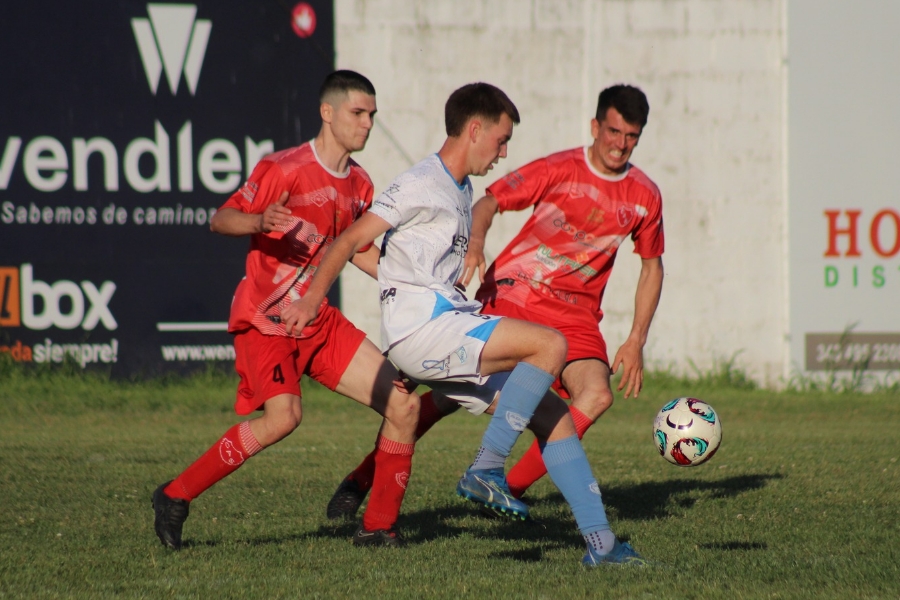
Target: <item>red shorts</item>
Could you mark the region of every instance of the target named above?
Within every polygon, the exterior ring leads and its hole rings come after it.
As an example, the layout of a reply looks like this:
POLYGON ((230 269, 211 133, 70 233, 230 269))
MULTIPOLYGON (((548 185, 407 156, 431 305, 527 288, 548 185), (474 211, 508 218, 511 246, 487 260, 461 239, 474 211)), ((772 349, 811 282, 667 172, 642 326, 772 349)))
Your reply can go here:
POLYGON ((300 377, 305 374, 334 391, 366 336, 334 307, 326 306, 320 313, 316 321, 318 326, 312 334, 302 339, 281 336, 265 335, 253 328, 235 334, 236 370, 240 377, 234 410, 240 415, 246 415, 261 408, 265 401, 280 394, 290 394, 300 396, 300 377))
MULTIPOLYGON (((600 332, 598 325, 591 315, 588 319, 574 319, 563 316, 563 311, 572 310, 569 305, 561 303, 559 312, 538 312, 528 310, 514 303, 498 299, 484 305, 481 313, 502 316, 531 322, 553 328, 561 332, 567 340, 568 348, 566 364, 583 359, 597 359, 609 365, 606 344, 600 332)), ((570 396, 562 386, 561 381, 557 378, 552 387, 562 397, 568 399, 570 396)))

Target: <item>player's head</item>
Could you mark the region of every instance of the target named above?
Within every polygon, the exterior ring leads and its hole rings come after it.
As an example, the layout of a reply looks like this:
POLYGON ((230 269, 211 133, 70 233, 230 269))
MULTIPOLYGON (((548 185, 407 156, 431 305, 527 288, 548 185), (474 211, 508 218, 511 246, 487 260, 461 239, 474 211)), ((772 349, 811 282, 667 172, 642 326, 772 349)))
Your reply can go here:
POLYGON ((456 137, 462 134, 466 124, 470 119, 479 118, 486 124, 497 124, 504 114, 509 117, 512 123, 516 124, 520 122, 518 110, 513 103, 503 91, 493 85, 479 82, 465 85, 452 93, 445 104, 445 124, 447 135, 451 137, 456 137))
POLYGON ((445 104, 445 126, 448 137, 465 143, 467 168, 468 174, 485 175, 499 159, 506 156, 507 144, 512 134, 513 125, 520 122, 518 110, 506 94, 498 88, 490 84, 480 82, 465 85, 452 93, 445 104))
POLYGON ((613 176, 623 173, 626 169, 632 153, 638 142, 649 113, 649 105, 645 94, 639 89, 632 86, 619 84, 604 89, 599 96, 596 116, 591 122, 591 132, 594 140, 590 149, 590 158, 592 165, 602 173, 613 176))
POLYGON ((374 124, 374 116, 377 110, 375 96, 375 89, 371 82, 361 74, 348 70, 339 70, 328 75, 320 88, 320 113, 323 123, 323 130, 327 130, 337 143, 350 152, 362 150, 365 146, 370 131, 374 124))
POLYGON ((319 97, 320 103, 327 103, 336 107, 345 100, 348 94, 352 91, 356 91, 371 96, 375 96, 376 92, 372 83, 364 76, 354 71, 348 70, 337 70, 327 76, 321 86, 319 92, 319 97))
POLYGON ((622 84, 617 84, 602 90, 599 96, 595 118, 601 122, 605 119, 609 109, 613 108, 620 113, 627 123, 643 128, 647 124, 649 112, 649 104, 645 94, 638 87, 622 84))

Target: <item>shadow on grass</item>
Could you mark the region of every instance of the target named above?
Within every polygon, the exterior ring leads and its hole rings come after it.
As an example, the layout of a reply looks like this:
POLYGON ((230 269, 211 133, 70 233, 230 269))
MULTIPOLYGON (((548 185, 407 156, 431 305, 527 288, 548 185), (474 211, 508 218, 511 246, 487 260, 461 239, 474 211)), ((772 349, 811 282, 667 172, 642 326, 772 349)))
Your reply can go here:
MULTIPOLYGON (((615 508, 619 519, 638 520, 651 520, 668 516, 674 513, 673 508, 691 509, 700 497, 708 497, 716 499, 727 499, 765 487, 770 480, 782 479, 784 475, 778 473, 774 474, 758 473, 737 476, 716 480, 675 479, 620 486, 613 486, 603 489, 604 503, 615 508)), ((563 501, 562 497, 557 494, 559 501, 563 501)))
MULTIPOLYGON (((497 538, 535 542, 534 546, 525 549, 492 553, 491 557, 526 562, 541 561, 545 551, 556 548, 582 547, 583 541, 568 511, 541 510, 541 520, 530 519, 524 522, 484 517, 475 503, 460 500, 429 509, 401 513, 398 525, 409 545, 416 545, 442 538, 454 538, 466 535, 482 538, 497 538)), ((649 520, 662 518, 693 507, 700 497, 730 498, 764 487, 769 480, 784 478, 782 474, 751 474, 716 480, 677 479, 622 486, 610 486, 602 492, 606 506, 616 512, 617 520, 649 520)), ((276 544, 299 540, 328 538, 350 540, 360 522, 362 512, 356 518, 329 522, 308 533, 293 535, 242 540, 249 545, 276 544)), ((702 544, 701 548, 715 550, 752 550, 767 549, 765 544, 732 541, 702 544)), ((531 506, 537 507, 565 504, 563 497, 558 492, 535 499, 531 506)), ((185 540, 185 547, 216 546, 217 541, 185 540)))

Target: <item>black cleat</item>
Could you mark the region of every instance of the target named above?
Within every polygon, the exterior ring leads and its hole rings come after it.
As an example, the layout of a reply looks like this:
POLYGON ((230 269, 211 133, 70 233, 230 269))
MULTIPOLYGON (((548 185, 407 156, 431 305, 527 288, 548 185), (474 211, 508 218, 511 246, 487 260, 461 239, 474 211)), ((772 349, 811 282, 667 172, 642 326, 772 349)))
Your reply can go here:
POLYGON ((155 513, 155 531, 162 544, 174 550, 180 550, 182 546, 182 532, 183 524, 189 513, 189 501, 171 498, 165 494, 164 489, 172 482, 170 481, 160 485, 153 493, 151 500, 155 513))
POLYGON ((404 546, 406 542, 399 532, 394 529, 369 531, 360 526, 355 533, 352 539, 353 544, 359 546, 367 546, 372 547, 377 546, 400 547, 404 546))
POLYGON ((326 515, 328 519, 339 519, 343 517, 354 517, 366 497, 368 490, 361 490, 358 483, 348 475, 340 484, 332 497, 329 501, 326 508, 326 515))

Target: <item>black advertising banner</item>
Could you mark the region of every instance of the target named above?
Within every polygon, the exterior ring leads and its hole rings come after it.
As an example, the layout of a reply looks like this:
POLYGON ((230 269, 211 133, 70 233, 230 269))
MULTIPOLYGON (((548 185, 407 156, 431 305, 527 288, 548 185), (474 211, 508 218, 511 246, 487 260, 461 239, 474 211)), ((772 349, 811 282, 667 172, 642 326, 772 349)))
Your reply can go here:
POLYGON ((70 359, 85 367, 108 367, 114 374, 141 375, 234 359, 226 324, 233 291, 243 274, 248 238, 228 238, 209 232, 209 221, 216 209, 239 187, 262 156, 313 138, 319 127, 318 86, 333 67, 333 3, 313 0, 305 2, 200 0, 190 3, 134 2, 8 2, 0 8, 0 219, 0 351, 22 362, 57 363, 70 359))

